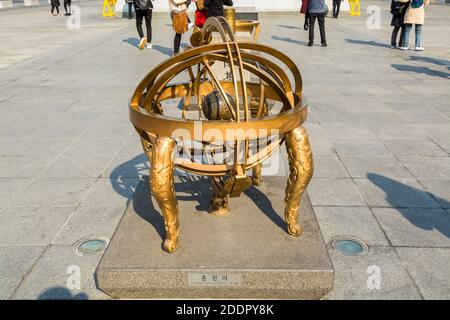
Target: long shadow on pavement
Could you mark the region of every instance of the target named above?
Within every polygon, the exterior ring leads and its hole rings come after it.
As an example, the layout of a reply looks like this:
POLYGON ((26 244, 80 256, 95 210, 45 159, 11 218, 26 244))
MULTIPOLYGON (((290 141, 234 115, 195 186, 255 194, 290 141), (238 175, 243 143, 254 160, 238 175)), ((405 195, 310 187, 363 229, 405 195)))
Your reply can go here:
POLYGON ((304 29, 296 26, 288 25, 280 25, 280 24, 276 26, 288 29, 293 29, 302 30, 304 29))
POLYGON ((446 200, 428 192, 409 186, 397 181, 384 176, 372 173, 368 173, 367 177, 372 183, 385 192, 387 202, 401 214, 411 223, 419 228, 426 230, 431 230, 435 229, 445 236, 450 238, 450 214, 443 210, 442 213, 434 211, 433 213, 428 209, 402 207, 398 207, 398 197, 405 196, 411 199, 422 199, 430 197, 434 198, 442 207, 449 207, 450 203, 446 200))
POLYGON ((408 58, 408 60, 414 61, 418 61, 430 63, 437 65, 444 66, 450 66, 450 61, 444 59, 432 58, 433 57, 419 56, 413 55, 408 58))
POLYGON ((390 45, 387 44, 374 41, 370 41, 351 39, 344 39, 348 42, 352 44, 367 45, 373 46, 386 48, 390 48, 390 45))
POLYGON ((294 39, 292 39, 288 37, 272 36, 272 39, 280 41, 283 41, 295 44, 301 45, 305 45, 307 44, 306 42, 294 39))
POLYGON ((122 41, 125 42, 137 48, 139 47, 139 41, 140 43, 139 39, 133 37, 129 37, 131 38, 125 39, 122 41))
MULTIPOLYGON (((173 52, 173 50, 169 48, 160 45, 154 44, 153 43, 152 48, 155 50, 160 52, 165 55, 171 56, 173 52)), ((132 37, 123 40, 123 42, 127 43, 137 48, 139 47, 139 39, 132 37)))
POLYGON ((423 67, 410 65, 394 64, 390 65, 395 69, 400 71, 411 72, 421 74, 430 75, 428 76, 438 77, 446 79, 450 79, 450 73, 440 71, 436 70, 433 70, 427 67, 423 67))

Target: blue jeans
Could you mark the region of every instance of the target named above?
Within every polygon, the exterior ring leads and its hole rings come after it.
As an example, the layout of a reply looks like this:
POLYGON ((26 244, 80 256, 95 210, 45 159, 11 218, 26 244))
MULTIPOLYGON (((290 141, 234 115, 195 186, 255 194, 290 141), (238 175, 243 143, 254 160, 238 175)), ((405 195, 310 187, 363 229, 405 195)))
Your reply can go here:
MULTIPOLYGON (((415 46, 417 47, 421 47, 422 29, 422 25, 416 24, 415 27, 415 46)), ((405 24, 405 31, 403 47, 408 47, 409 45, 409 40, 412 27, 412 24, 405 24)))

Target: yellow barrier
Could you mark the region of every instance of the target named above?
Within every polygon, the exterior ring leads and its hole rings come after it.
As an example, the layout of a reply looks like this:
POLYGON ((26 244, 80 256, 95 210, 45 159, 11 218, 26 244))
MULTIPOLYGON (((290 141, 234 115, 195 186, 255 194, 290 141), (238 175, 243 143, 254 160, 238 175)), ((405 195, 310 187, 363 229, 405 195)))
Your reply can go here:
POLYGON ((111 17, 115 16, 115 15, 114 11, 117 0, 104 0, 103 7, 103 16, 106 17, 111 17))
POLYGON ((359 0, 349 0, 350 10, 350 16, 360 16, 360 4, 359 0))

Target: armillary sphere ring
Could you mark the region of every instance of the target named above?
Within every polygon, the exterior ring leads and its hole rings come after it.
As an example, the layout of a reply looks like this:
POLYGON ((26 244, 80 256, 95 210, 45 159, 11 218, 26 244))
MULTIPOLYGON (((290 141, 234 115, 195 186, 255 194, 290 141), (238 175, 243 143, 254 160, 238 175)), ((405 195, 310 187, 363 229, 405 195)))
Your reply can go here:
POLYGON ((178 206, 173 186, 173 174, 174 166, 189 172, 212 177, 213 197, 210 211, 217 215, 228 215, 228 195, 237 196, 252 184, 259 185, 261 181, 261 163, 268 158, 286 141, 290 165, 290 175, 286 192, 286 208, 285 215, 289 233, 296 236, 300 235, 301 229, 298 223, 298 202, 311 177, 313 169, 312 158, 306 131, 302 126, 307 116, 307 106, 302 97, 302 78, 296 64, 285 54, 270 47, 252 42, 238 42, 225 18, 208 18, 201 32, 191 37, 192 47, 161 63, 148 73, 136 88, 130 103, 130 119, 140 136, 145 151, 151 163, 151 189, 165 217, 166 239, 163 246, 166 251, 173 252, 178 246, 179 227, 178 222, 178 206), (165 103, 179 98, 182 105, 178 118, 165 103), (221 160, 211 159, 209 152, 215 156, 225 153, 226 145, 231 145, 227 152, 231 152, 231 156, 221 160), (230 77, 222 79, 217 70, 220 65, 228 67, 230 77), (188 73, 189 82, 175 83, 176 76, 188 73), (253 178, 248 178, 245 172, 253 168, 253 178), (214 34, 219 34, 221 41, 213 41, 214 34), (285 70, 289 70, 294 83, 292 84, 285 70), (182 150, 173 157, 175 147, 182 150), (202 162, 194 157, 196 153, 201 155, 202 162), (197 107, 192 118, 192 105, 197 107), (249 79, 250 75, 256 77, 256 81, 249 79), (279 104, 280 108, 274 108, 273 104, 279 104), (265 145, 261 147, 261 141, 265 141, 265 145), (181 130, 184 136, 179 136, 181 130))

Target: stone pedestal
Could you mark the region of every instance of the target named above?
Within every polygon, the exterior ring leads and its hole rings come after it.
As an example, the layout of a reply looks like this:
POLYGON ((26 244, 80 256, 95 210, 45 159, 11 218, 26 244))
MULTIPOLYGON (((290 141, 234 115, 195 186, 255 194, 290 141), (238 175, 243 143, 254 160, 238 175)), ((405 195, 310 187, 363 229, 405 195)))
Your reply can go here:
POLYGON ((5 8, 9 8, 13 7, 13 5, 12 0, 0 0, 0 9, 5 8))
POLYGON ((39 4, 39 0, 24 0, 24 6, 32 6, 37 5, 39 4))
POLYGON ((99 288, 114 298, 223 298, 320 299, 333 288, 334 272, 307 193, 303 198, 301 205, 301 223, 304 228, 303 234, 298 238, 288 235, 283 217, 286 177, 265 177, 262 187, 252 187, 238 198, 230 198, 231 215, 224 217, 212 216, 206 212, 210 200, 209 178, 176 177, 175 185, 180 209, 180 248, 174 253, 170 254, 163 251, 161 245, 164 234, 164 221, 155 202, 149 200, 149 191, 147 177, 138 185, 133 199, 126 211, 97 269, 96 274, 99 288))

